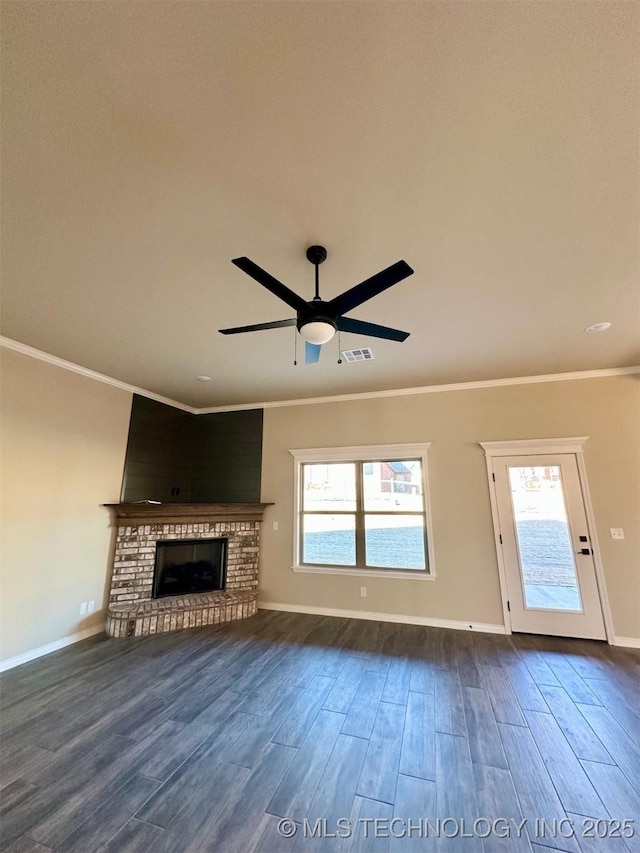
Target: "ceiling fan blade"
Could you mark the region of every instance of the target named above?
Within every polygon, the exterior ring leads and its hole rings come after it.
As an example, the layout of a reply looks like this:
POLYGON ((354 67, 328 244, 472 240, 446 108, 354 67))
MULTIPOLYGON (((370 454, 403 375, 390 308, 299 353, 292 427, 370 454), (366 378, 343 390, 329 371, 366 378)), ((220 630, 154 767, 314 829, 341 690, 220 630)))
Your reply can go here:
POLYGON ((232 263, 295 310, 298 311, 308 311, 309 307, 307 302, 256 264, 246 257, 241 257, 232 260, 232 263))
POLYGON ((305 363, 308 364, 317 363, 319 359, 321 350, 321 345, 313 344, 305 340, 305 363))
POLYGON ((283 320, 245 326, 223 329, 219 330, 219 332, 226 335, 257 331, 278 328, 294 326, 296 325, 296 319, 288 319, 283 320))
POLYGON ((414 270, 403 260, 401 260, 336 297, 328 303, 330 310, 339 315, 347 313, 351 310, 412 274, 414 270))
POLYGON ((407 339, 410 333, 402 331, 393 328, 344 317, 338 319, 338 330, 342 332, 349 332, 401 342, 407 339))

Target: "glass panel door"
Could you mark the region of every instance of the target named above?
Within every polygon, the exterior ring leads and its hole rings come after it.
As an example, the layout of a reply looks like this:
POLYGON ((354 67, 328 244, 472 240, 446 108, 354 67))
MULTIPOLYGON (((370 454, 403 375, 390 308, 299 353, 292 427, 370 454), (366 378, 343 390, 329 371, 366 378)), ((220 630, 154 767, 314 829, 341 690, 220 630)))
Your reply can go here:
POLYGON ((534 454, 496 457, 493 461, 499 539, 505 576, 508 611, 512 630, 532 633, 598 639, 606 639, 604 621, 579 472, 575 454, 534 454))
POLYGON ((509 466, 508 470, 518 549, 520 560, 525 606, 529 608, 539 608, 575 611, 583 611, 567 513, 560 466, 529 465, 525 466, 509 466))

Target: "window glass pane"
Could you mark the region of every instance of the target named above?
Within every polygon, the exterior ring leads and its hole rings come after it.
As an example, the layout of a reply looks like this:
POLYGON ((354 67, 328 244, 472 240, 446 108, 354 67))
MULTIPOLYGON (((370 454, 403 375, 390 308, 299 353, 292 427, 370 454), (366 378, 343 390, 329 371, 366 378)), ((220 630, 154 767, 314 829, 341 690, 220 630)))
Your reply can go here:
POLYGON ((582 610, 573 552, 564 499, 560 466, 527 466, 523 467, 508 467, 522 575, 525 602, 527 607, 563 610, 582 610))
POLYGON ((355 516, 347 514, 340 515, 320 514, 303 514, 302 519, 302 535, 303 549, 302 562, 329 565, 355 565, 356 561, 355 528, 355 516))
POLYGON ((397 461, 376 461, 363 464, 364 510, 369 511, 401 512, 423 510, 422 480, 422 466, 420 460, 411 460, 397 461))
POLYGON ((422 516, 396 514, 390 515, 365 515, 365 534, 366 562, 368 566, 413 569, 425 569, 424 530, 422 516))
POLYGON ((356 509, 355 463, 335 463, 321 464, 303 464, 303 507, 305 511, 315 510, 332 511, 352 511, 356 509))

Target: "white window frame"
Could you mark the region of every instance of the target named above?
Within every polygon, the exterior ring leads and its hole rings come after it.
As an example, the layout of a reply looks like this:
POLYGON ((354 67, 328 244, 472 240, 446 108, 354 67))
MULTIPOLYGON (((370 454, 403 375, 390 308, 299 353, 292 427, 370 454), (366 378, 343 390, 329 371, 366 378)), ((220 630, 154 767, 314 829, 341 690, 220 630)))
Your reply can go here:
POLYGON ((428 456, 429 443, 414 444, 368 445, 320 448, 289 449, 294 461, 294 485, 293 554, 292 571, 301 573, 349 575, 363 577, 379 577, 418 580, 436 580, 431 513, 431 503, 429 491, 428 456), (315 463, 375 461, 401 461, 406 459, 420 459, 422 466, 422 474, 426 543, 427 569, 363 568, 343 566, 299 564, 299 556, 301 552, 300 529, 300 517, 302 510, 302 464, 315 463))

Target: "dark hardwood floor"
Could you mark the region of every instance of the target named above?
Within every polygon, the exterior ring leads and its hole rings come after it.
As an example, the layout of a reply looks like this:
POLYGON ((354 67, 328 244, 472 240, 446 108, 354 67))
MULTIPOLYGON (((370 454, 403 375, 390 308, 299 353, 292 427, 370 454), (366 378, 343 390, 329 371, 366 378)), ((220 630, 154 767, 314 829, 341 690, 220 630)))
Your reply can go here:
POLYGON ((195 853, 199 851, 286 853, 308 850, 371 853, 426 850, 511 851, 640 851, 640 653, 592 642, 520 635, 512 637, 265 611, 245 622, 138 639, 91 639, 7 673, 0 680, 2 707, 1 817, 3 851, 29 851, 195 853))

